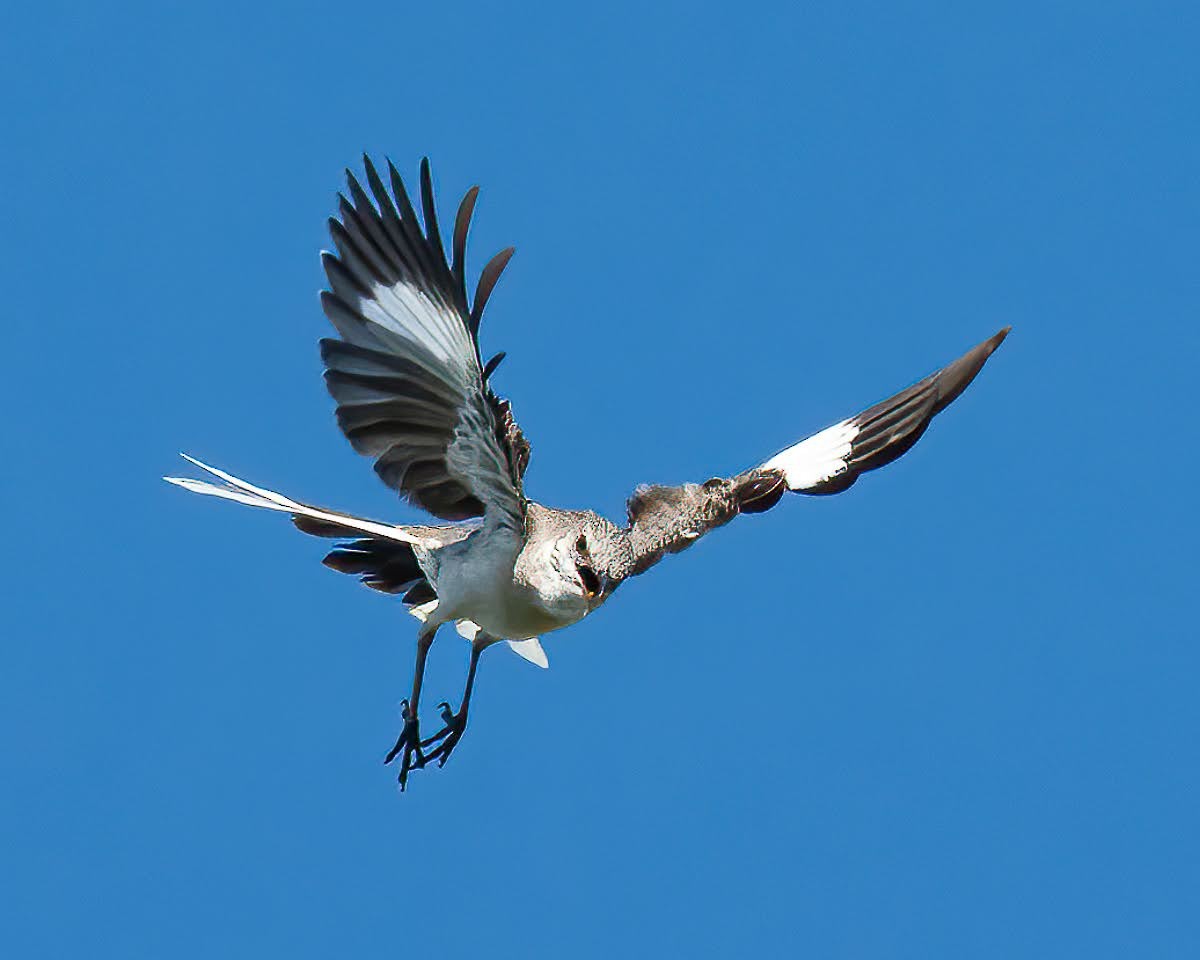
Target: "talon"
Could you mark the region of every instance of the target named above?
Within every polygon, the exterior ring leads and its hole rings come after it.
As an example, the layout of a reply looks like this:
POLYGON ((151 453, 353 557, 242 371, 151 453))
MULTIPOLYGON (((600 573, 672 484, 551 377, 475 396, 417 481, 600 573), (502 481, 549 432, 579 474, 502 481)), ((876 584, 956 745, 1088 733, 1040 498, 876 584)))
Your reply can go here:
POLYGON ((424 758, 426 763, 437 760, 439 768, 445 765, 451 754, 464 734, 467 721, 467 711, 465 707, 457 714, 450 711, 448 703, 438 705, 443 707, 442 714, 446 724, 443 729, 426 740, 420 745, 424 747, 440 740, 440 744, 424 758))
MULTIPOLYGON (((405 699, 400 702, 404 725, 396 743, 386 756, 385 763, 391 763, 397 756, 401 757, 398 783, 402 793, 406 788, 408 776, 411 770, 424 768, 431 760, 437 760, 439 767, 444 766, 463 735, 467 724, 468 708, 479 655, 492 641, 472 643, 472 655, 460 708, 456 713, 448 701, 440 701, 437 706, 445 726, 427 739, 420 738, 416 704, 405 699), (426 754, 422 748, 431 748, 430 752, 426 754)), ((428 645, 427 641, 419 643, 414 696, 418 695, 428 645)))
POLYGON ((408 701, 404 699, 401 703, 404 722, 402 730, 395 744, 387 754, 384 761, 385 765, 393 762, 398 755, 402 758, 398 778, 401 791, 405 790, 409 772, 413 769, 423 769, 427 760, 421 749, 421 741, 419 733, 419 722, 408 701))

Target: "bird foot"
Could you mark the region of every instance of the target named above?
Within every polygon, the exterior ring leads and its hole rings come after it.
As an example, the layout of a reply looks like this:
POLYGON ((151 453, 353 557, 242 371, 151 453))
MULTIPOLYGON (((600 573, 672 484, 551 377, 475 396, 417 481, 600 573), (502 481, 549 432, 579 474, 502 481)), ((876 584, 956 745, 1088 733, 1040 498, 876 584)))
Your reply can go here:
POLYGON ((401 762, 398 780, 401 791, 405 791, 409 770, 423 768, 428 759, 421 750, 422 745, 419 732, 419 722, 415 711, 411 710, 408 700, 402 700, 402 715, 404 719, 404 726, 396 742, 384 759, 385 765, 391 763, 400 754, 401 762))
POLYGON ((465 705, 458 713, 453 712, 447 702, 443 702, 439 705, 445 726, 432 736, 420 742, 422 748, 438 743, 437 747, 423 758, 426 763, 437 759, 439 768, 444 766, 465 731, 467 720, 467 709, 465 705))

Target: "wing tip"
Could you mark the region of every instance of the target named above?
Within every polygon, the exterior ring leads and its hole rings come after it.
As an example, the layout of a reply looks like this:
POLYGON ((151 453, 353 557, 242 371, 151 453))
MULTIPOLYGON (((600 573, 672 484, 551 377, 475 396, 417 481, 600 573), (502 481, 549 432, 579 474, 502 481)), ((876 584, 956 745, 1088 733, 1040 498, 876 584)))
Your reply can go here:
POLYGON ((1004 341, 1012 330, 1012 325, 1007 325, 999 331, 985 342, 988 348, 989 355, 997 349, 1004 341))
POLYGON ((936 402, 932 405, 928 420, 938 414, 961 395, 981 371, 994 352, 1007 337, 1012 328, 1007 326, 931 376, 938 382, 936 402))

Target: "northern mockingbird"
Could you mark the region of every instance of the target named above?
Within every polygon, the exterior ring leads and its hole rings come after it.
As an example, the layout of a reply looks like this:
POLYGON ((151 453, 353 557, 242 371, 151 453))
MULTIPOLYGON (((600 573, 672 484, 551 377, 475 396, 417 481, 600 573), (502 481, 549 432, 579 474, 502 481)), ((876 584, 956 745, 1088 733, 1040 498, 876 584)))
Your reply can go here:
POLYGON ((419 622, 412 695, 403 702, 403 729, 385 761, 400 760, 398 782, 403 790, 411 771, 436 760, 443 765, 464 733, 477 664, 481 651, 502 640, 534 664, 548 665, 538 637, 579 621, 602 605, 622 583, 741 514, 768 511, 788 491, 818 495, 844 492, 863 472, 883 466, 909 450, 933 418, 964 390, 1008 333, 1007 327, 922 381, 732 477, 678 486, 641 486, 630 498, 624 527, 591 512, 548 508, 526 498, 522 480, 531 452, 508 403, 491 391, 490 378, 503 354, 484 361, 478 341, 485 303, 513 252, 509 247, 485 265, 471 300, 465 280, 465 240, 479 188, 468 190, 457 211, 448 263, 438 227, 428 161, 420 166, 421 225, 397 170, 388 162, 391 192, 368 157, 364 157, 367 192, 348 170, 348 195, 339 195, 339 214, 328 223, 337 252, 321 255, 331 289, 321 293, 323 310, 340 337, 320 341, 327 386, 336 403, 339 426, 356 451, 373 459, 376 472, 388 486, 447 525, 398 526, 302 504, 187 458, 221 482, 166 477, 184 489, 290 514, 295 525, 306 534, 344 539, 323 561, 334 570, 359 575, 367 587, 401 596, 419 622), (417 716, 426 657, 438 628, 451 621, 472 646, 465 688, 458 710, 440 703, 443 729, 422 740, 417 716))

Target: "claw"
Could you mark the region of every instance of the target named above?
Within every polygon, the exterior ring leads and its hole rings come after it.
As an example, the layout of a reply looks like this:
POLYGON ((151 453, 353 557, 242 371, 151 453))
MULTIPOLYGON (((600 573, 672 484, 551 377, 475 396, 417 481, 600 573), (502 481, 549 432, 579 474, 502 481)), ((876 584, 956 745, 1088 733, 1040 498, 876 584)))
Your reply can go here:
POLYGON ((444 700, 438 704, 440 710, 440 714, 444 722, 444 727, 433 735, 421 741, 420 746, 423 748, 431 745, 445 738, 455 729, 456 723, 456 717, 449 703, 444 700))
POLYGON ((386 765, 390 764, 405 744, 410 721, 409 700, 406 698, 401 701, 401 714, 404 721, 404 727, 395 744, 387 754, 383 762, 386 765))
POLYGON ((389 764, 402 753, 398 782, 403 793, 410 770, 423 768, 428 760, 421 749, 422 744, 420 739, 418 718, 410 708, 409 700, 405 699, 402 703, 402 715, 404 719, 404 726, 396 742, 384 759, 385 765, 389 764))
POLYGON ((465 731, 468 711, 478 661, 481 651, 496 641, 489 637, 473 639, 471 658, 460 708, 456 713, 447 700, 437 704, 445 726, 432 736, 425 739, 420 738, 416 706, 425 664, 425 655, 432 638, 431 634, 418 636, 418 649, 414 683, 413 704, 408 699, 402 700, 403 729, 395 744, 385 758, 385 763, 390 763, 398 756, 402 756, 398 780, 401 791, 405 789, 409 772, 413 769, 421 769, 431 760, 437 760, 439 767, 444 766, 465 731), (435 745, 429 754, 421 749, 435 745))
POLYGON ((442 716, 447 724, 443 729, 426 740, 422 742, 421 746, 426 746, 440 740, 440 744, 431 752, 423 757, 425 764, 437 759, 439 768, 443 767, 464 733, 467 720, 467 712, 465 707, 457 714, 451 712, 448 704, 443 704, 442 716))

